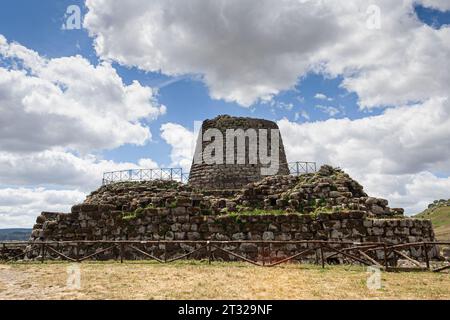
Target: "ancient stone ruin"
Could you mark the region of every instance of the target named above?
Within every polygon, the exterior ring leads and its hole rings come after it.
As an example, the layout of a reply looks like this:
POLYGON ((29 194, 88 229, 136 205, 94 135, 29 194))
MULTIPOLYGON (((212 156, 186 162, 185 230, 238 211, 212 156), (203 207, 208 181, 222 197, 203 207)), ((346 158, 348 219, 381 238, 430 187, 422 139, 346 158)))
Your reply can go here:
MULTIPOLYGON (((244 164, 238 164, 236 158, 233 164, 228 164, 226 157, 227 152, 226 147, 226 143, 223 143, 223 164, 208 164, 204 162, 199 163, 194 156, 189 178, 189 185, 200 188, 204 190, 211 189, 221 190, 226 189, 238 189, 249 183, 258 181, 262 179, 261 168, 266 167, 258 161, 256 164, 251 164, 249 158, 250 150, 248 138, 245 141, 245 155, 244 164)), ((229 130, 244 130, 253 129, 257 132, 262 129, 268 130, 267 141, 267 148, 269 153, 273 152, 271 148, 272 137, 269 130, 273 129, 278 130, 278 126, 275 122, 259 119, 230 117, 226 115, 219 116, 212 120, 205 120, 202 125, 200 138, 209 129, 219 130, 224 138, 229 130)), ((282 139, 280 138, 278 149, 279 161, 279 166, 278 175, 288 175, 289 171, 282 139)), ((197 142, 197 153, 203 153, 208 146, 208 142, 202 139, 197 142)), ((237 156, 238 142, 238 138, 234 142, 234 152, 237 156)), ((258 141, 258 146, 261 146, 260 141, 258 141)))
MULTIPOLYGON (((422 241, 435 241, 431 221, 404 217, 402 209, 389 207, 387 200, 367 196, 361 185, 340 169, 325 165, 316 172, 297 176, 289 175, 285 166, 280 175, 260 177, 254 167, 234 165, 230 167, 209 165, 201 166, 194 164, 191 178, 188 184, 170 181, 121 182, 103 186, 89 195, 83 203, 72 207, 71 213, 54 213, 44 212, 38 217, 32 233, 31 241, 42 240, 67 241, 82 240, 245 240, 323 240, 365 242, 384 242, 388 244, 410 243, 422 241)), ((204 122, 204 128, 217 124, 222 130, 228 126, 246 128, 250 126, 275 127, 273 123, 261 120, 233 118, 227 116, 204 122)), ((257 245, 249 243, 228 244, 228 249, 250 258, 257 259, 264 254, 257 245)), ((273 259, 281 259, 301 248, 304 244, 284 244, 275 245, 271 253, 273 259)), ((170 245, 170 254, 181 254, 194 250, 197 244, 175 243, 170 245)), ((160 257, 164 254, 161 246, 154 245, 146 248, 153 256, 160 257)), ((423 261, 424 250, 411 248, 410 256, 423 261)), ((214 258, 226 260, 235 260, 233 256, 217 251, 214 258)), ((430 247, 428 254, 431 258, 439 255, 435 247, 430 247)), ((67 255, 75 254, 70 247, 65 249, 67 255)), ((280 145, 280 154, 285 161, 284 148, 280 145)))

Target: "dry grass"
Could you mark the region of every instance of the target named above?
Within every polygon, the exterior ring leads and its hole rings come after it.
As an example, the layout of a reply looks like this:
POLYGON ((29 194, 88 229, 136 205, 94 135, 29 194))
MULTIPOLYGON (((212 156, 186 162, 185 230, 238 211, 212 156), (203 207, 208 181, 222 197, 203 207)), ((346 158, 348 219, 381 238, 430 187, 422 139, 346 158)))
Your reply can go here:
POLYGON ((68 263, 0 265, 0 299, 450 299, 450 275, 445 273, 382 273, 382 290, 369 290, 366 285, 368 274, 362 267, 335 266, 322 269, 316 266, 288 265, 272 268, 264 268, 238 263, 215 263, 211 265, 201 262, 183 262, 163 265, 150 262, 140 263, 81 263, 81 290, 71 290, 66 287, 68 263))
POLYGON ((435 235, 437 240, 440 241, 450 241, 450 225, 445 225, 447 226, 443 226, 435 228, 435 235))
POLYGON ((431 209, 426 210, 422 213, 416 216, 420 218, 431 219, 435 233, 436 239, 440 241, 450 241, 450 206, 442 206, 444 207, 439 207, 431 209))

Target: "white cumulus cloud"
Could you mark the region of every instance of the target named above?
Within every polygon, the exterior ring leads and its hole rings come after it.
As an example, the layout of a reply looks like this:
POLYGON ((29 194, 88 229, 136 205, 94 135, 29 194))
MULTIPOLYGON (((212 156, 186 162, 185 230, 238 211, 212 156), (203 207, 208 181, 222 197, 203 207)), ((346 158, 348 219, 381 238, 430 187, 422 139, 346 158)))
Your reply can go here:
POLYGON ((5 182, 9 185, 25 185, 29 186, 42 185, 50 185, 67 188, 74 188, 88 192, 97 188, 101 183, 104 172, 143 168, 157 168, 158 164, 151 159, 140 159, 137 164, 129 162, 117 162, 99 159, 95 155, 77 156, 70 153, 61 151, 48 151, 23 155, 11 153, 0 152, 0 181, 5 182))
POLYGON ((165 142, 171 146, 171 152, 170 156, 172 161, 171 165, 175 167, 180 167, 187 171, 190 169, 192 163, 196 138, 193 131, 191 131, 181 125, 173 123, 166 123, 161 126, 161 136, 165 141, 165 142))
POLYGON ((402 1, 376 0, 370 2, 359 0, 344 1, 248 0, 185 1, 181 0, 136 0, 128 2, 117 0, 86 0, 88 11, 84 24, 94 38, 97 54, 107 60, 113 60, 125 65, 135 66, 148 71, 160 71, 169 75, 194 74, 202 76, 213 98, 237 102, 247 107, 259 99, 267 100, 281 91, 290 89, 310 71, 326 74, 332 77, 343 76, 343 87, 358 94, 361 108, 369 108, 379 106, 403 104, 410 102, 424 101, 433 96, 446 96, 450 89, 450 75, 443 66, 450 60, 450 28, 435 29, 420 22, 414 13, 414 3, 422 3, 442 9, 447 7, 447 0, 406 0, 402 1), (374 18, 368 10, 369 5, 380 8, 380 29, 371 28, 368 22, 374 18))
POLYGON ((31 228, 40 212, 44 211, 59 212, 68 212, 73 204, 83 201, 85 197, 85 193, 77 190, 50 190, 42 188, 4 188, 0 190, 0 228, 19 228, 17 227, 31 228))
POLYGON ((450 2, 447 0, 422 0, 417 2, 423 5, 423 6, 439 10, 443 11, 447 11, 450 10, 450 2))
POLYGON ((143 86, 136 81, 129 85, 125 84, 112 66, 105 62, 95 66, 81 56, 46 59, 29 49, 16 43, 10 43, 0 34, 0 147, 1 151, 18 152, 43 151, 57 147, 86 152, 93 150, 110 149, 129 143, 142 145, 151 138, 150 129, 140 121, 154 119, 165 112, 165 107, 158 105, 152 88, 143 86))
POLYGON ((431 202, 437 198, 448 198, 448 190, 450 170, 450 99, 436 98, 421 104, 386 110, 383 114, 355 120, 345 119, 330 119, 326 121, 299 124, 285 119, 278 122, 282 133, 289 161, 316 161, 322 164, 326 163, 342 167, 366 186, 370 193, 390 199, 395 206, 405 206, 411 214, 425 207, 425 203, 431 202))
POLYGON ((84 200, 86 195, 101 185, 104 172, 134 169, 151 169, 159 167, 156 162, 148 158, 140 159, 137 164, 129 162, 117 162, 99 159, 95 155, 77 156, 67 152, 46 150, 48 151, 18 155, 14 153, 0 152, 0 228, 13 227, 31 227, 37 215, 43 211, 69 212, 71 206, 84 200), (2 187, 2 183, 8 184, 2 187))

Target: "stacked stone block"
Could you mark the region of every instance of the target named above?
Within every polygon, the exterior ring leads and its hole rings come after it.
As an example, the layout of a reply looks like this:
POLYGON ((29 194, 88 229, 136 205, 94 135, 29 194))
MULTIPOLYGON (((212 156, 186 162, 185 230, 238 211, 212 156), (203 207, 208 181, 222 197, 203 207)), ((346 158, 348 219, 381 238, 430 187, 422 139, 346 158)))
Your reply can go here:
MULTIPOLYGON (((271 153, 271 142, 270 129, 278 129, 277 123, 271 121, 260 119, 232 117, 224 115, 211 120, 204 121, 200 132, 204 133, 209 129, 217 129, 222 132, 224 138, 223 151, 224 158, 222 164, 216 164, 196 163, 194 159, 190 172, 189 185, 206 190, 239 189, 248 183, 258 181, 262 179, 261 168, 264 167, 258 160, 258 164, 250 164, 248 159, 249 149, 248 142, 246 142, 246 159, 245 164, 230 164, 226 164, 226 147, 225 138, 227 129, 256 129, 254 130, 264 129, 268 130, 267 148, 271 153)), ((288 175, 289 171, 283 143, 280 136, 279 155, 279 160, 280 165, 278 175, 288 175)), ((210 142, 206 142, 202 141, 202 147, 202 152, 210 142)), ((237 151, 237 143, 235 143, 235 155, 237 151)))
MULTIPOLYGON (((70 214, 55 214, 43 213, 38 219, 42 228, 33 230, 33 240, 73 241, 78 240, 188 240, 192 241, 203 240, 229 241, 234 240, 261 240, 272 241, 314 240, 362 242, 385 242, 389 244, 410 243, 426 241, 434 241, 434 234, 430 220, 412 219, 383 219, 369 218, 364 211, 353 211, 330 213, 322 213, 313 215, 296 213, 273 215, 203 215, 201 206, 194 206, 195 199, 184 196, 176 206, 168 204, 158 208, 146 208, 132 216, 128 215, 104 205, 78 205, 73 207, 70 214)), ((231 244, 228 248, 249 258, 262 258, 262 249, 255 244, 246 243, 244 244, 231 244)), ((285 244, 274 246, 270 258, 276 259, 285 257, 304 246, 300 244, 285 244)), ((169 256, 180 255, 196 248, 194 244, 171 244, 168 252, 169 256)), ((424 254, 421 249, 413 250, 409 254, 416 259, 423 260, 424 254)), ((147 249, 161 258, 164 252, 158 245, 147 249)), ((232 256, 216 251, 217 257, 226 260, 233 260, 232 256)), ((438 257, 435 248, 430 248, 429 257, 438 257)), ((68 246, 66 254, 74 254, 73 249, 68 246)), ((86 246, 79 254, 87 250, 86 246)))

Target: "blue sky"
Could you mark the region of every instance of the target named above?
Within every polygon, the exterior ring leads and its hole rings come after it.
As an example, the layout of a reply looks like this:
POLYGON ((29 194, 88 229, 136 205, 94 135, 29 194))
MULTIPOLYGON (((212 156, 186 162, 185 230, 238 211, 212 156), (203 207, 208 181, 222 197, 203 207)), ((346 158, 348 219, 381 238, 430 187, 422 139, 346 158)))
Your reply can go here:
MULTIPOLYGON (((10 105, 2 85, 9 88, 20 81, 0 83, 0 111, 17 123, 0 132, 0 226, 29 226, 39 210, 66 210, 100 184, 102 170, 135 167, 144 158, 164 167, 181 166, 192 157, 184 147, 195 122, 223 114, 271 119, 279 123, 290 161, 316 161, 342 167, 365 186, 368 193, 390 199, 392 206, 403 206, 410 212, 416 212, 436 198, 450 198, 450 155, 446 147, 450 140, 448 106, 450 81, 448 77, 450 8, 445 1, 437 0, 432 8, 427 0, 407 0, 405 7, 387 0, 375 0, 381 9, 381 28, 369 31, 364 20, 371 17, 363 1, 355 0, 339 5, 332 1, 323 4, 319 12, 313 3, 299 4, 287 10, 275 0, 248 1, 244 10, 237 2, 218 2, 207 4, 194 0, 187 4, 181 1, 168 8, 165 1, 136 2, 128 6, 123 1, 110 0, 106 6, 101 0, 69 0, 57 1, 3 0, 0 5, 0 72, 11 77, 21 66, 17 64, 21 50, 37 52, 40 57, 56 64, 59 58, 80 57, 43 71, 37 66, 35 77, 44 84, 40 90, 20 92, 10 105), (89 88, 69 81, 79 72, 86 72, 85 81, 103 100, 123 89, 124 101, 135 80, 142 90, 152 90, 152 101, 140 101, 146 115, 117 120, 117 114, 124 114, 134 106, 117 106, 109 100, 104 106, 92 96, 92 107, 88 97, 57 97, 63 106, 39 104, 36 117, 28 121, 27 101, 40 101, 52 92, 43 90, 51 83, 56 87, 73 86, 74 92, 89 95, 89 88), (78 103, 82 113, 92 108, 92 118, 100 119, 97 127, 79 115, 63 114, 74 121, 68 129, 53 115, 78 103), (89 20, 84 29, 63 30, 69 5, 78 5, 89 20), (1 36, 6 38, 9 54, 16 55, 14 60, 2 55, 1 36), (100 67, 103 61, 110 61, 112 69, 100 67), (154 13, 160 9, 168 14, 162 18, 154 13), (57 78, 60 69, 66 70, 66 77, 57 78), (116 74, 123 83, 109 82, 116 74), (91 139, 84 137, 85 132, 98 134, 91 139), (84 58, 92 69, 82 69, 84 58), (146 130, 150 130, 153 138, 145 140, 146 130), (21 45, 20 50, 12 47, 15 42, 21 45), (111 134, 111 144, 104 137, 111 134), (103 48, 95 44, 100 38, 103 48), (105 128, 116 124, 122 128, 105 128), (159 113, 161 104, 167 108, 159 113)), ((22 82, 28 86, 32 78, 28 74, 22 82)))
MULTIPOLYGON (((133 67, 122 67, 116 63, 114 66, 126 84, 134 80, 151 87, 160 87, 158 98, 160 102, 168 107, 168 112, 152 123, 152 127, 159 128, 162 123, 175 122, 192 129, 194 121, 200 121, 222 114, 227 114, 279 120, 285 118, 295 121, 313 121, 329 119, 330 115, 315 106, 317 105, 336 108, 340 112, 334 118, 347 117, 354 120, 372 114, 379 114, 382 110, 361 111, 357 104, 357 95, 339 87, 342 81, 340 77, 328 79, 322 75, 310 74, 299 80, 295 87, 279 94, 274 99, 275 105, 257 103, 248 108, 220 100, 212 100, 205 85, 194 77, 184 76, 179 79, 158 73, 141 71, 133 67), (319 92, 334 100, 326 101, 315 98, 319 92), (310 118, 296 117, 296 113, 305 111, 310 118), (287 107, 292 104, 292 108, 287 107)), ((69 5, 77 4, 86 13, 84 1, 65 0, 61 1, 43 0, 38 2, 26 0, 2 0, 0 15, 0 31, 7 38, 28 47, 49 58, 54 58, 75 55, 81 55, 90 60, 92 64, 98 63, 99 59, 93 47, 93 41, 86 30, 62 30, 61 26, 65 20, 65 11, 69 5)), ((102 151, 102 157, 116 161, 136 161, 141 158, 149 156, 160 164, 170 165, 170 147, 159 136, 158 130, 153 130, 154 140, 141 147, 128 145, 112 150, 102 151)), ((450 23, 450 13, 416 6, 418 17, 424 22, 435 27, 450 23)))
MULTIPOLYGON (((152 123, 153 140, 144 146, 126 145, 113 150, 104 150, 101 154, 103 158, 118 161, 136 161, 143 157, 151 157, 159 164, 170 165, 170 147, 159 136, 158 128, 165 122, 175 122, 192 129, 195 121, 201 121, 222 114, 227 114, 279 120, 285 118, 295 121, 314 121, 327 119, 331 116, 315 106, 320 105, 339 109, 339 114, 332 116, 336 118, 346 117, 353 119, 367 116, 368 112, 359 110, 357 103, 357 95, 339 87, 342 79, 338 78, 328 79, 321 75, 309 74, 304 78, 300 79, 295 87, 279 94, 274 99, 275 106, 265 103, 257 103, 247 108, 234 103, 211 99, 206 86, 194 76, 170 77, 159 73, 145 72, 133 67, 122 67, 115 62, 114 66, 125 83, 129 84, 136 79, 143 85, 159 88, 158 101, 168 107, 168 112, 152 123), (313 97, 320 92, 334 100, 328 102, 313 97), (295 113, 305 111, 310 118, 298 117, 295 113), (287 107, 292 103, 292 108, 287 107)), ((43 0, 38 2, 25 0, 2 1, 0 16, 0 31, 8 40, 17 42, 48 58, 55 58, 76 55, 82 55, 95 65, 100 61, 93 47, 93 41, 86 30, 63 30, 61 27, 65 20, 65 12, 68 6, 76 4, 86 12, 85 2, 72 0, 62 1, 43 0)), ((428 11, 423 14, 429 20, 433 12, 428 11)), ((376 115, 380 110, 369 112, 376 115)))

